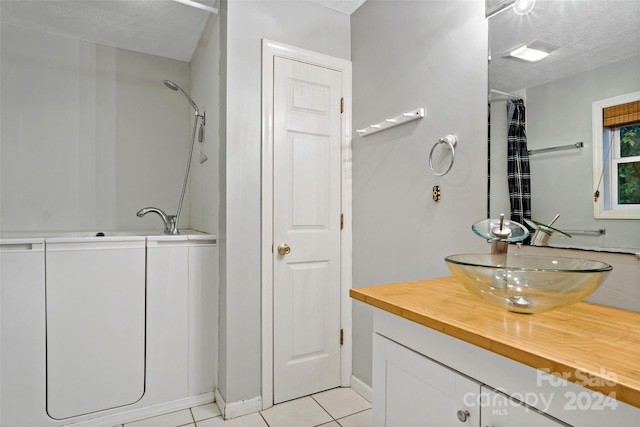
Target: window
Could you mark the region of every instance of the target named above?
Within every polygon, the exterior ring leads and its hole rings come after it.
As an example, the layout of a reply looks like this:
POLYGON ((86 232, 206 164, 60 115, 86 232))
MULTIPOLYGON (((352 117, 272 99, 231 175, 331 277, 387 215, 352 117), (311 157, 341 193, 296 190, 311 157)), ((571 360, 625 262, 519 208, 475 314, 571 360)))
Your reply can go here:
POLYGON ((593 107, 594 165, 593 175, 594 181, 594 217, 604 219, 608 218, 625 219, 640 219, 640 92, 594 102, 593 107))
POLYGON ((611 200, 613 205, 613 209, 640 209, 640 123, 635 125, 620 127, 613 130, 607 129, 613 138, 612 151, 612 155, 610 172, 611 188, 611 200))

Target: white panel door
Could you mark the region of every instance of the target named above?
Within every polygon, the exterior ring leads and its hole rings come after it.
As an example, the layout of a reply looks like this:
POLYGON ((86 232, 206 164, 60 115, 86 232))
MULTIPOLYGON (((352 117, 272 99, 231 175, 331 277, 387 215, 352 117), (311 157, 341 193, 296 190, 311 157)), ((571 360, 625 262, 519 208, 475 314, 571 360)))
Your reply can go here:
POLYGON ((274 384, 274 404, 338 386, 340 382, 340 237, 341 190, 340 125, 341 72, 292 60, 274 57, 274 72, 273 234, 274 384), (282 256, 278 251, 278 246, 287 244, 291 252, 282 256))

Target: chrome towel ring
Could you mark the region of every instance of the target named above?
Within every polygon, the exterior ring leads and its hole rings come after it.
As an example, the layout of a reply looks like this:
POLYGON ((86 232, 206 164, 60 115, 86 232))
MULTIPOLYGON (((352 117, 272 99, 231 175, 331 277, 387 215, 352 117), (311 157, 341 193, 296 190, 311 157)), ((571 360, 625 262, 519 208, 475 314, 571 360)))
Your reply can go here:
POLYGON ((431 150, 429 156, 429 166, 430 168, 436 176, 442 176, 448 173, 451 169, 454 163, 455 157, 455 148, 457 144, 457 136, 449 134, 444 137, 439 139, 434 145, 431 150), (433 164, 433 154, 436 147, 441 143, 448 144, 447 148, 451 150, 451 159, 449 164, 447 168, 442 172, 438 172, 434 169, 433 164))

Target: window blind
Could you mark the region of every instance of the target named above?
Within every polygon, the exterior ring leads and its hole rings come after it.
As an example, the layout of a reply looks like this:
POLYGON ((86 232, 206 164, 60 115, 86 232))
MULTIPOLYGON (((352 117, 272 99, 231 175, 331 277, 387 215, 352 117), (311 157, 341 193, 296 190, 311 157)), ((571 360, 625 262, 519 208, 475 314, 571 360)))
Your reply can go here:
POLYGON ((619 127, 636 123, 640 123, 640 101, 636 101, 603 108, 603 127, 619 127))

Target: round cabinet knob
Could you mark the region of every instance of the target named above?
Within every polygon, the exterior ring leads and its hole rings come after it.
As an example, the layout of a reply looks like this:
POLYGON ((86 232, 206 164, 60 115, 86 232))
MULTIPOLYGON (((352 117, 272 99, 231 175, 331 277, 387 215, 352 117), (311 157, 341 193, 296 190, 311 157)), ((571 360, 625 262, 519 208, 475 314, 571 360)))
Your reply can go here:
POLYGON ((290 253, 291 252, 291 248, 285 243, 281 244, 280 244, 277 249, 279 254, 282 255, 286 255, 290 253))
POLYGON ((468 411, 464 410, 458 410, 457 413, 457 418, 462 422, 466 422, 468 419, 470 415, 468 411))

